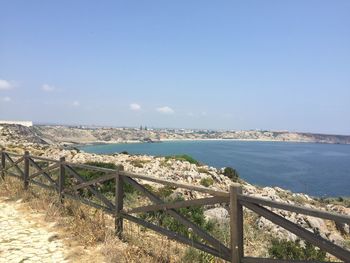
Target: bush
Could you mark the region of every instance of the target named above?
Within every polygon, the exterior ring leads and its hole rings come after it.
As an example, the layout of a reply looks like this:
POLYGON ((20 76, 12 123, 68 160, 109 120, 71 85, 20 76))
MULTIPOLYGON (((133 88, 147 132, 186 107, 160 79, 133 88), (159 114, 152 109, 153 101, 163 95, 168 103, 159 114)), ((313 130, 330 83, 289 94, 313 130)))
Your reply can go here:
POLYGON ((208 187, 212 185, 213 185, 214 182, 212 178, 210 177, 206 177, 208 178, 203 178, 200 180, 200 184, 203 186, 208 187))
POLYGON ((294 260, 307 260, 324 261, 326 258, 326 252, 320 250, 316 248, 311 244, 307 242, 305 243, 305 247, 302 247, 299 240, 295 241, 296 242, 276 239, 272 239, 271 247, 268 250, 270 255, 275 259, 294 260))
POLYGON ((130 164, 135 167, 139 168, 143 168, 143 163, 141 161, 137 160, 133 160, 129 162, 131 163, 130 164))
MULTIPOLYGON (((92 180, 100 177, 105 175, 107 173, 99 171, 91 170, 90 170, 83 168, 75 168, 75 169, 78 173, 80 175, 87 180, 92 180)), ((98 190, 102 193, 108 193, 114 195, 115 193, 115 180, 109 180, 98 184, 98 190)), ((86 162, 85 164, 87 165, 111 169, 123 169, 122 165, 118 166, 112 163, 92 162, 86 162)), ((133 193, 136 191, 131 185, 124 183, 123 187, 125 193, 133 193)), ((86 189, 82 189, 78 192, 84 196, 91 196, 92 194, 88 191, 86 189)))
POLYGON ((168 157, 164 157, 167 158, 165 160, 161 160, 159 164, 160 167, 170 167, 171 165, 172 164, 168 163, 169 158, 168 157))
POLYGON ((130 164, 134 166, 134 167, 143 168, 144 164, 151 162, 148 160, 143 160, 138 159, 130 161, 130 164))
POLYGON ((196 160, 192 157, 188 155, 184 154, 182 155, 166 156, 166 160, 173 159, 183 161, 187 161, 192 164, 199 165, 200 165, 200 162, 196 160))
POLYGON ((234 169, 230 167, 226 167, 224 170, 224 173, 223 174, 232 180, 232 181, 237 182, 239 177, 239 176, 238 172, 234 169))
POLYGON ((175 189, 176 191, 176 187, 171 186, 167 186, 166 184, 166 186, 158 188, 156 192, 158 196, 160 196, 162 198, 166 198, 170 196, 174 191, 175 189))
MULTIPOLYGON (((139 216, 143 219, 147 219, 150 223, 151 222, 183 235, 189 238, 197 240, 197 239, 189 229, 171 216, 170 216, 163 211, 157 211, 155 212, 151 212, 142 214, 139 216)), ((189 207, 177 209, 178 212, 191 221, 203 229, 207 231, 211 231, 214 227, 214 223, 205 219, 204 215, 204 211, 202 207, 189 207)), ((180 197, 175 198, 167 198, 167 201, 171 203, 172 202, 183 201, 184 199, 180 197)))

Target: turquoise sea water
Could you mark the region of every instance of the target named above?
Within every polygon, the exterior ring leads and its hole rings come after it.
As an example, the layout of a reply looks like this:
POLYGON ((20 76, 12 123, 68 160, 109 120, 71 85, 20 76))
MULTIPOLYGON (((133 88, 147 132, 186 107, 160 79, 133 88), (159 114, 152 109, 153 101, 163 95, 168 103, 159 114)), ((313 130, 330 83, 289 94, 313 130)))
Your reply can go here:
POLYGON ((225 141, 171 141, 173 142, 153 143, 121 144, 99 145, 92 145, 80 147, 81 150, 92 153, 102 153, 106 154, 124 151, 134 154, 146 154, 160 156, 179 154, 187 154, 204 163, 218 168, 229 166, 236 168, 242 178, 253 184, 264 186, 277 186, 297 192, 303 192, 315 196, 350 196, 350 145, 324 144, 280 142, 225 141))

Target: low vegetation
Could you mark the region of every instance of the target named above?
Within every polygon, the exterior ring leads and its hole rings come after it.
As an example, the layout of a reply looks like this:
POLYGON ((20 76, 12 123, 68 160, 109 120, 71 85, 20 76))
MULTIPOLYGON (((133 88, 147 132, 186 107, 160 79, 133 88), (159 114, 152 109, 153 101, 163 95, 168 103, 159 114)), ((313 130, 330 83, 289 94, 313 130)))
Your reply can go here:
POLYGON ((350 208, 350 197, 339 197, 335 198, 319 198, 318 201, 324 204, 332 204, 341 205, 350 208))
POLYGON ((271 246, 269 249, 269 253, 272 257, 276 259, 293 260, 309 260, 322 261, 326 260, 326 252, 320 250, 311 244, 307 242, 304 244, 301 243, 300 240, 295 241, 289 241, 276 239, 272 239, 271 246))
POLYGON ((197 250, 191 247, 187 249, 183 258, 183 262, 186 263, 191 263, 195 262, 200 263, 208 263, 217 262, 215 257, 212 255, 199 250, 197 250))
POLYGON ((203 186, 208 187, 214 184, 214 180, 210 177, 205 177, 207 178, 203 178, 200 180, 200 184, 203 186))
MULTIPOLYGON (((105 175, 105 173, 100 171, 89 170, 82 168, 75 168, 76 171, 83 177, 87 180, 92 180, 100 177, 104 175, 105 175)), ((98 189, 102 192, 100 193, 109 194, 113 194, 114 192, 115 182, 114 180, 110 180, 98 185, 98 189)), ((97 167, 111 169, 122 169, 122 166, 118 166, 112 163, 92 162, 87 162, 84 164, 97 167)), ((91 196, 91 193, 86 189, 80 190, 80 192, 83 196, 91 196)), ((72 184, 71 179, 72 178, 66 177, 65 185, 69 184, 68 185, 72 184)))
POLYGON ((134 160, 130 161, 130 164, 134 166, 134 167, 143 168, 145 164, 149 163, 151 161, 147 160, 135 159, 137 160, 134 160))
MULTIPOLYGON (((141 218, 160 226, 164 227, 170 230, 178 233, 188 237, 189 238, 198 239, 193 235, 192 231, 183 225, 171 216, 166 213, 162 211, 158 211, 156 212, 152 212, 141 214, 141 218)), ((201 207, 188 207, 182 208, 176 210, 185 217, 193 222, 203 229, 210 231, 214 229, 214 225, 211 221, 207 221, 204 216, 204 209, 201 207)), ((171 203, 172 202, 183 201, 184 199, 180 197, 173 198, 169 196, 166 201, 171 203)))
POLYGON ((163 199, 168 197, 175 192, 173 191, 176 190, 176 187, 168 186, 165 186, 161 187, 155 190, 156 194, 163 199))
POLYGON ((231 179, 233 182, 237 182, 239 178, 239 176, 238 172, 234 169, 230 167, 226 167, 224 170, 223 174, 227 177, 231 179))
POLYGON ((184 154, 182 155, 178 155, 168 156, 164 157, 167 159, 165 160, 173 159, 181 161, 186 161, 192 164, 194 164, 198 166, 202 164, 201 163, 193 158, 194 157, 192 157, 188 155, 184 154))
POLYGON ((197 170, 200 174, 201 173, 210 174, 207 168, 203 167, 198 167, 197 170))
MULTIPOLYGON (((115 194, 115 182, 112 178, 112 180, 106 181, 102 183, 97 183, 97 187, 100 192, 106 195, 106 198, 113 199, 115 194)), ((83 169, 85 168, 74 168, 78 173, 87 180, 92 180, 100 177, 106 174, 106 173, 98 171, 83 169)), ((102 168, 113 169, 118 169, 123 170, 123 166, 121 165, 118 166, 112 163, 94 162, 87 162, 84 164, 102 168)), ((135 195, 137 191, 128 183, 124 183, 123 186, 124 192, 126 196, 126 199, 133 199, 133 195, 135 195)), ((85 197, 92 197, 92 193, 88 189, 84 188, 78 190, 79 194, 85 197)), ((66 177, 66 184, 70 184, 72 183, 68 177, 66 177)))

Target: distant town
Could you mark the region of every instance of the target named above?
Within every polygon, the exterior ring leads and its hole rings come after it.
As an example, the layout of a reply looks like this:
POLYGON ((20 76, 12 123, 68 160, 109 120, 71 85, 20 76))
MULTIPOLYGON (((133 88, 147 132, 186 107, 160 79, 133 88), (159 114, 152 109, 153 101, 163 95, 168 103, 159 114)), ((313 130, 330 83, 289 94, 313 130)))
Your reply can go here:
POLYGON ((299 132, 279 131, 255 130, 244 130, 236 131, 230 130, 222 131, 218 130, 198 129, 150 128, 146 126, 141 126, 136 128, 130 127, 106 127, 79 125, 75 126, 61 125, 36 125, 31 121, 0 121, 0 132, 4 135, 22 137, 31 138, 35 141, 41 141, 50 144, 69 145, 115 143, 128 143, 145 142, 152 143, 175 140, 231 140, 254 141, 274 141, 297 142, 327 143, 340 144, 350 144, 350 136, 340 135, 331 135, 299 132))

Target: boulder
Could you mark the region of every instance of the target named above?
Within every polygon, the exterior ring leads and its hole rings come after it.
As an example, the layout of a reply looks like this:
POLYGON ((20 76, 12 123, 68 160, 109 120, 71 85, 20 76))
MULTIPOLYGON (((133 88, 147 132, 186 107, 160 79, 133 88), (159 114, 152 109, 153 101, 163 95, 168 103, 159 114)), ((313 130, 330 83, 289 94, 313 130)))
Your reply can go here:
POLYGON ((312 230, 317 233, 324 234, 330 233, 325 222, 323 219, 313 217, 309 216, 306 217, 307 222, 312 230))
POLYGON ((337 232, 332 232, 329 236, 329 240, 335 244, 339 246, 343 246, 344 244, 344 238, 337 232))
POLYGON ((216 208, 209 209, 205 211, 204 210, 204 215, 207 220, 211 220, 216 221, 220 224, 227 223, 229 222, 229 213, 226 208, 218 207, 216 208))
POLYGON ((349 235, 350 233, 350 228, 349 224, 344 223, 336 222, 336 227, 341 233, 345 235, 349 235))

